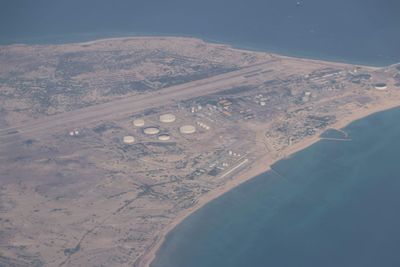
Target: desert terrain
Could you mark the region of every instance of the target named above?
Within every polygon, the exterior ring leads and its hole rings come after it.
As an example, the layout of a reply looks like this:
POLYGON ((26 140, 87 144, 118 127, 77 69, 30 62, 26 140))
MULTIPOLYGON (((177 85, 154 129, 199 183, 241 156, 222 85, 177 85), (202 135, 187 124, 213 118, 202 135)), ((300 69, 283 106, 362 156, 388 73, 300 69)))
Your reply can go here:
POLYGON ((92 42, 57 45, 20 45, 0 46, 0 266, 148 266, 167 233, 187 216, 206 203, 241 183, 269 169, 271 164, 323 138, 336 142, 349 141, 347 134, 339 130, 352 121, 372 113, 400 105, 400 64, 381 68, 288 57, 274 54, 241 50, 192 38, 161 37, 109 38, 92 42), (328 129, 336 131, 335 138, 320 136, 328 129))

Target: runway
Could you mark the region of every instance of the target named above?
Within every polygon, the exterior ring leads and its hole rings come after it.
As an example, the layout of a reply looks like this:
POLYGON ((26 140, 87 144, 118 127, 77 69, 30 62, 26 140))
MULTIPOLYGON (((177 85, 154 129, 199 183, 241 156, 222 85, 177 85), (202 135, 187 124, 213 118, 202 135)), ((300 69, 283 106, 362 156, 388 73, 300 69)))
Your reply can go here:
POLYGON ((82 127, 90 123, 102 120, 108 120, 134 114, 150 108, 154 108, 172 104, 176 102, 182 101, 219 92, 230 88, 248 83, 252 79, 244 77, 247 75, 265 71, 267 68, 271 68, 271 61, 260 63, 226 73, 203 79, 165 88, 155 92, 127 97, 109 102, 46 117, 30 121, 22 125, 0 129, 0 138, 1 146, 11 142, 11 138, 21 134, 28 138, 53 133, 63 130, 82 127))

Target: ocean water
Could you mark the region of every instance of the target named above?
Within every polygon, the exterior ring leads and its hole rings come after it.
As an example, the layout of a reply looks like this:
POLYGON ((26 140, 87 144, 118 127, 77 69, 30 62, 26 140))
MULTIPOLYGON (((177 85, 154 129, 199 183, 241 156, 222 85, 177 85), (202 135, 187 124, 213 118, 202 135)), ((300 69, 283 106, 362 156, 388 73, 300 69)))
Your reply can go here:
POLYGON ((373 65, 385 65, 400 62, 400 1, 396 0, 206 0, 199 1, 191 0, 158 0, 134 1, 120 0, 113 1, 105 0, 34 0, 0 0, 0 44, 19 43, 59 43, 81 41, 110 37, 137 35, 158 35, 193 36, 216 42, 228 43, 238 47, 274 52, 294 56, 317 58, 373 65))
POLYGON ((400 266, 400 255, 398 251, 400 239, 400 166, 399 161, 400 141, 400 109, 394 109, 389 111, 378 113, 349 125, 345 129, 352 141, 348 142, 328 141, 321 141, 285 160, 280 161, 273 165, 273 170, 255 178, 213 201, 189 217, 167 236, 167 240, 158 253, 152 267, 263 267, 267 266, 282 267, 294 266, 299 267, 321 266, 328 267, 375 267, 379 266, 392 267, 400 266))

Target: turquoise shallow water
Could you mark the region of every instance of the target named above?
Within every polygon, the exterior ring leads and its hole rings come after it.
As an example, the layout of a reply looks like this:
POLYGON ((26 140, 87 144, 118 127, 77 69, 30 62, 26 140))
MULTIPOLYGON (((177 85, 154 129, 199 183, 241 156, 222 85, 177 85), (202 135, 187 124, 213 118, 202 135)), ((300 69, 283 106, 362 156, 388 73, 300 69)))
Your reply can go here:
POLYGON ((285 160, 280 161, 273 166, 273 170, 257 177, 213 201, 188 218, 169 234, 152 267, 200 267, 268 266, 281 267, 296 266, 355 267, 400 266, 400 255, 398 251, 400 239, 400 166, 399 161, 400 141, 400 108, 375 114, 367 118, 354 122, 345 129, 349 134, 352 142, 321 141, 285 160))

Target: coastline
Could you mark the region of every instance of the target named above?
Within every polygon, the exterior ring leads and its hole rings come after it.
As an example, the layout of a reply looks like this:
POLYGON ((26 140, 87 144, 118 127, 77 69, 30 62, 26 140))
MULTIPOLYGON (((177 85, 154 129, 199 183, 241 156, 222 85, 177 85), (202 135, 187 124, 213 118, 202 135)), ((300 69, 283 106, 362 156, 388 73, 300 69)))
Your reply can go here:
MULTIPOLYGON (((204 42, 212 45, 226 47, 233 50, 240 51, 250 51, 256 53, 261 53, 275 55, 285 58, 294 58, 300 60, 309 60, 320 62, 328 62, 333 64, 346 65, 352 65, 377 69, 394 65, 399 64, 399 62, 388 64, 381 63, 377 64, 359 61, 353 61, 342 58, 338 58, 319 55, 312 55, 308 53, 304 53, 300 52, 296 53, 291 53, 287 51, 270 48, 253 47, 246 45, 233 43, 204 37, 204 36, 168 34, 135 33, 117 34, 115 36, 104 34, 76 34, 80 36, 92 36, 92 37, 74 40, 66 40, 58 42, 40 42, 40 41, 31 43, 27 41, 17 41, 8 43, 0 44, 0 48, 10 46, 31 46, 74 45, 88 45, 111 41, 120 41, 140 39, 191 39, 204 42)), ((56 36, 46 36, 45 38, 56 38, 56 36)))
MULTIPOLYGON (((320 136, 322 130, 313 136, 305 138, 294 144, 279 151, 266 154, 251 163, 249 162, 233 173, 230 173, 229 181, 214 190, 211 191, 198 198, 193 206, 186 210, 184 210, 169 222, 160 232, 156 233, 147 240, 150 244, 138 258, 134 261, 134 266, 150 266, 153 261, 157 256, 159 250, 168 236, 181 222, 207 204, 240 185, 270 170, 272 165, 281 160, 289 157, 321 140, 320 136)), ((333 128, 340 129, 357 120, 378 112, 386 110, 400 106, 399 101, 387 100, 382 100, 370 105, 349 107, 347 114, 338 117, 336 122, 327 128, 333 128)), ((96 44, 104 42, 121 41, 119 42, 141 39, 155 40, 172 39, 184 39, 193 40, 194 43, 199 42, 209 43, 205 40, 193 37, 177 37, 155 36, 138 36, 136 37, 121 37, 101 39, 85 42, 73 43, 77 45, 85 45, 96 44)), ((292 57, 273 53, 267 53, 280 60, 293 59, 297 64, 308 63, 312 64, 328 62, 330 66, 352 66, 356 68, 361 66, 370 70, 378 70, 382 68, 371 66, 357 65, 341 62, 331 62, 320 59, 313 59, 292 57)), ((222 48, 240 51, 247 51, 227 44, 211 43, 211 45, 222 48)), ((378 94, 391 94, 390 90, 378 94)), ((255 53, 265 54, 265 53, 256 51, 255 53)))
MULTIPOLYGON (((141 255, 134 264, 135 267, 149 267, 156 257, 158 251, 162 246, 168 235, 170 233, 182 222, 188 217, 207 204, 240 185, 270 170, 272 165, 277 162, 293 155, 298 152, 307 148, 321 140, 320 135, 323 131, 311 137, 303 140, 283 150, 280 156, 270 157, 270 155, 265 155, 257 161, 249 165, 244 169, 233 176, 230 181, 214 191, 210 191, 198 199, 196 204, 180 214, 162 231, 154 239, 153 243, 142 256, 141 255)), ((350 124, 356 121, 377 113, 400 107, 400 103, 392 100, 369 107, 360 108, 356 110, 351 114, 340 119, 328 128, 337 129, 342 129, 346 127, 350 124)))
POLYGON ((192 40, 196 42, 201 42, 213 46, 225 48, 233 51, 242 52, 250 52, 258 54, 266 54, 278 57, 284 59, 296 60, 302 62, 308 63, 310 62, 321 63, 323 64, 327 62, 331 65, 342 66, 352 66, 366 68, 372 70, 378 70, 382 68, 392 66, 400 63, 396 63, 389 65, 378 65, 368 64, 357 62, 345 61, 338 59, 328 59, 317 57, 309 57, 298 55, 293 55, 285 53, 281 53, 278 51, 259 50, 254 48, 249 48, 238 46, 228 43, 224 43, 214 40, 193 36, 153 35, 139 35, 137 36, 114 37, 108 38, 102 38, 89 41, 79 42, 74 42, 70 44, 77 45, 89 45, 112 41, 120 41, 122 42, 132 40, 152 40, 157 39, 164 40, 162 39, 182 40, 192 40))

